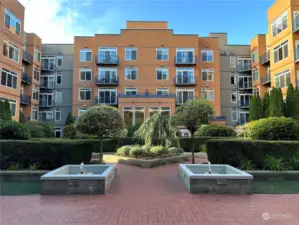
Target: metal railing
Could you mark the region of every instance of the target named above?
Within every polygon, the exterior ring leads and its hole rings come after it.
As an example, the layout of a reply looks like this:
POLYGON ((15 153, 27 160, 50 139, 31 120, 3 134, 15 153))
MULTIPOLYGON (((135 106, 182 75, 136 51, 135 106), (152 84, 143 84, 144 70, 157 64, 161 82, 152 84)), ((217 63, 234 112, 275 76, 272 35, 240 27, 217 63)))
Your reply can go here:
POLYGON ((54 89, 55 85, 54 81, 49 81, 41 80, 40 84, 40 88, 45 89, 54 89))
POLYGON ((22 72, 22 80, 21 81, 25 83, 29 83, 28 84, 32 83, 32 77, 27 74, 24 72, 22 72))
POLYGON ((197 63, 197 56, 190 56, 192 57, 184 56, 176 56, 175 59, 175 64, 178 65, 196 65, 197 63))
POLYGON ((208 120, 213 121, 226 121, 226 116, 213 116, 208 118, 210 119, 208 120))
POLYGON ((177 85, 183 86, 186 85, 196 85, 197 81, 197 78, 193 76, 191 77, 175 76, 174 80, 174 84, 177 85))
POLYGON ((265 75, 262 75, 260 78, 260 84, 264 85, 263 84, 271 83, 271 76, 269 72, 265 75))
POLYGON ((54 71, 55 69, 55 62, 53 61, 47 62, 49 63, 44 63, 44 61, 42 61, 41 70, 48 71, 54 71))
POLYGON ((237 66, 237 71, 240 72, 246 72, 251 71, 252 67, 251 68, 251 64, 245 64, 247 65, 243 64, 241 64, 237 66))
POLYGON ((154 94, 146 93, 142 94, 136 93, 138 94, 118 94, 118 97, 129 98, 176 98, 176 95, 174 94, 154 94))
POLYGON ((298 62, 299 60, 299 50, 296 46, 295 51, 295 57, 294 55, 295 59, 295 62, 298 62))
POLYGON ((30 54, 25 50, 23 50, 23 56, 22 57, 23 61, 27 62, 31 64, 32 64, 33 60, 33 56, 30 54))
POLYGON ((111 77, 105 78, 97 76, 95 78, 95 83, 99 85, 118 85, 119 81, 118 77, 111 77))
POLYGON ((31 101, 31 96, 26 96, 28 95, 21 94, 20 97, 20 102, 21 104, 30 105, 31 101))
POLYGON ((195 100, 196 98, 196 96, 176 96, 176 104, 179 105, 183 104, 188 101, 191 100, 195 100))
POLYGON ((52 101, 42 100, 40 100, 39 103, 39 107, 45 107, 43 108, 49 107, 53 107, 54 103, 53 99, 52 101))
POLYGON ((103 104, 112 105, 116 105, 117 103, 117 96, 112 96, 106 97, 96 96, 95 99, 95 104, 103 104))
POLYGON ((267 54, 261 56, 260 59, 260 64, 265 64, 269 62, 270 62, 270 54, 267 53, 267 54))
POLYGON ((119 61, 118 56, 104 56, 96 55, 95 60, 96 64, 101 65, 118 65, 119 63, 119 61))
POLYGON ((242 101, 240 102, 239 103, 239 107, 242 108, 249 108, 250 104, 250 101, 242 101))

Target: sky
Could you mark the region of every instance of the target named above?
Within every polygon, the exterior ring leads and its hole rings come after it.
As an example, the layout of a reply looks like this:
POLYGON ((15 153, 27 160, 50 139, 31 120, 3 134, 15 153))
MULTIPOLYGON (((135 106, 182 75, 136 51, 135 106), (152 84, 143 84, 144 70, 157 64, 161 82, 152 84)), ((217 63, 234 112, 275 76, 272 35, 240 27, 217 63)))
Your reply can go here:
POLYGON ((96 0, 19 0, 19 2, 25 6, 25 31, 35 33, 42 38, 42 43, 73 43, 73 36, 88 36, 97 33, 120 33, 120 29, 125 29, 126 21, 131 20, 144 21, 168 21, 169 28, 174 30, 174 34, 197 34, 203 37, 207 36, 211 32, 224 32, 228 33, 228 44, 250 44, 251 39, 257 34, 262 34, 267 32, 267 10, 276 0, 182 0, 178 1, 170 0, 153 0, 149 1, 143 0, 112 0, 108 1, 96 0))

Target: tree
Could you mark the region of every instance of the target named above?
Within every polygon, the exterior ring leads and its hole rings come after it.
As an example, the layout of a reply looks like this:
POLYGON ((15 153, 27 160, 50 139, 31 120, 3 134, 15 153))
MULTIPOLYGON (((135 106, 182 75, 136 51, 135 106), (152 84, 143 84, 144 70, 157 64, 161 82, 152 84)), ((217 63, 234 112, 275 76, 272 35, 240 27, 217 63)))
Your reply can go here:
POLYGON ((284 104, 281 89, 279 88, 274 88, 271 90, 270 99, 270 109, 269 116, 274 117, 279 117, 284 116, 284 104))
POLYGON ((263 103, 263 117, 267 118, 268 117, 269 117, 270 100, 270 96, 268 92, 266 92, 264 96, 263 103))
POLYGON ((23 113, 20 109, 19 114, 19 122, 23 124, 24 122, 25 124, 25 118, 23 113))
POLYGON ((299 121, 299 88, 297 87, 294 91, 294 119, 298 121, 299 121))
POLYGON ((145 140, 145 145, 151 146, 154 145, 160 145, 166 147, 179 147, 179 143, 178 139, 176 135, 176 129, 171 123, 171 121, 169 117, 158 113, 156 113, 146 120, 134 134, 133 136, 136 138, 143 139, 145 140))
POLYGON ((285 113, 286 117, 293 117, 294 119, 294 88, 292 84, 293 83, 290 83, 287 90, 286 96, 285 113))
POLYGON ((188 129, 191 134, 192 148, 192 164, 196 163, 195 162, 194 157, 194 141, 194 134, 202 124, 207 124, 209 116, 213 115, 214 111, 213 107, 208 101, 204 100, 191 100, 193 101, 188 101, 184 104, 176 109, 176 111, 172 118, 173 123, 177 125, 182 125, 186 127, 186 129, 188 129))
POLYGON ((252 95, 250 99, 249 115, 249 121, 252 121, 257 120, 257 99, 255 95, 252 95))
POLYGON ((115 137, 119 136, 125 127, 122 116, 119 113, 116 108, 109 106, 103 105, 99 105, 90 108, 82 114, 78 118, 75 123, 75 128, 78 132, 89 135, 93 135, 99 139, 100 145, 100 161, 103 162, 103 149, 102 142, 103 138, 108 137, 115 137))
POLYGON ((8 100, 2 101, 1 99, 0 101, 0 119, 5 120, 10 120, 8 121, 12 120, 10 108, 10 104, 9 104, 8 100))
POLYGON ((74 120, 71 112, 69 112, 65 122, 65 126, 69 125, 75 122, 74 121, 74 120))

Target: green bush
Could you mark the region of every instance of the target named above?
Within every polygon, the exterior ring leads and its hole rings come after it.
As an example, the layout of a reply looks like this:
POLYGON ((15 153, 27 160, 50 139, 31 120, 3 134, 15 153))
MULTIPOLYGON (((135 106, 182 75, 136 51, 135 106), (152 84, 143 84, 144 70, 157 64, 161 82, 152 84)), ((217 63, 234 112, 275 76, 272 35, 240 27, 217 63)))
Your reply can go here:
POLYGON ((163 146, 153 146, 150 150, 150 152, 158 156, 165 156, 169 154, 169 153, 168 149, 163 146))
POLYGON ((184 150, 182 148, 178 147, 172 147, 168 148, 168 150, 169 154, 173 156, 182 154, 183 152, 184 154, 184 150))
POLYGON ((8 139, 21 140, 25 140, 30 138, 30 135, 28 130, 26 126, 15 121, 4 120, 0 120, 0 140, 8 139))
POLYGON ((248 125, 249 123, 242 125, 236 127, 237 137, 243 138, 247 138, 248 136, 248 125))
POLYGON ((141 148, 143 147, 137 146, 133 147, 130 149, 129 156, 130 154, 130 156, 138 158, 139 157, 144 156, 144 150, 141 148))
POLYGON ((64 139, 65 138, 75 139, 77 137, 77 133, 74 127, 74 124, 68 124, 70 125, 66 125, 64 128, 64 133, 63 131, 64 135, 64 139))
POLYGON ((130 127, 126 130, 128 130, 127 135, 127 137, 133 137, 133 136, 136 130, 137 131, 139 129, 141 125, 139 124, 135 125, 134 125, 130 127))
POLYGON ((120 156, 128 156, 130 152, 131 147, 129 146, 123 146, 117 149, 117 153, 116 154, 120 156))
POLYGON ((284 170, 284 162, 282 158, 278 157, 277 157, 266 155, 265 159, 264 160, 264 169, 274 171, 279 171, 284 170))
POLYGON ((91 158, 92 152, 96 152, 99 147, 99 141, 87 140, 77 140, 55 139, 49 139, 47 140, 39 140, 35 141, 31 140, 20 141, 12 140, 0 141, 0 146, 1 152, 0 163, 1 169, 5 169, 10 168, 14 165, 19 164, 19 167, 24 168, 28 168, 32 165, 36 165, 37 169, 52 170, 67 164, 79 164, 84 161, 85 165, 89 163, 91 158))
POLYGON ((142 148, 145 152, 150 152, 151 146, 145 145, 143 145, 142 148))
POLYGON ((279 117, 274 117, 270 118, 266 118, 255 121, 250 122, 248 125, 248 135, 251 139, 256 140, 298 140, 299 138, 299 127, 295 120, 291 118, 279 117))
POLYGON ((53 130, 53 126, 51 123, 47 123, 38 121, 31 121, 25 125, 27 126, 29 131, 32 138, 50 138, 54 136, 53 130))
POLYGON ((265 166, 265 162, 264 160, 266 156, 272 156, 278 158, 282 158, 286 160, 295 157, 299 154, 299 141, 262 141, 242 140, 224 139, 220 140, 219 139, 215 140, 209 140, 207 143, 207 149, 208 157, 209 161, 213 164, 228 164, 236 167, 240 167, 241 161, 245 158, 249 161, 251 161, 252 166, 256 169, 263 169, 265 166))
POLYGON ((199 129, 195 134, 196 136, 211 137, 232 137, 236 136, 236 133, 232 127, 220 125, 202 125, 199 129))

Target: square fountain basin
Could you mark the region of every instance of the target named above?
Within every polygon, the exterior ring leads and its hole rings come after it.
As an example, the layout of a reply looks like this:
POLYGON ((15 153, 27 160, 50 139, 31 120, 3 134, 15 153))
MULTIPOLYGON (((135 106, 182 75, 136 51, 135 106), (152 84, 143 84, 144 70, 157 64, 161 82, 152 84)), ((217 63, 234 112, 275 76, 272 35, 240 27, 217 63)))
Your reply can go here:
POLYGON ((40 177, 41 183, 41 195, 52 195, 75 194, 105 194, 109 188, 112 182, 116 177, 116 168, 115 164, 106 164, 102 165, 83 165, 83 174, 81 174, 80 165, 66 165, 52 171, 40 177))
POLYGON ((214 193, 221 194, 219 193, 236 194, 247 194, 252 193, 253 176, 236 168, 229 165, 221 164, 211 164, 211 168, 212 174, 209 174, 209 164, 180 164, 178 170, 178 175, 181 180, 190 193, 214 193))

